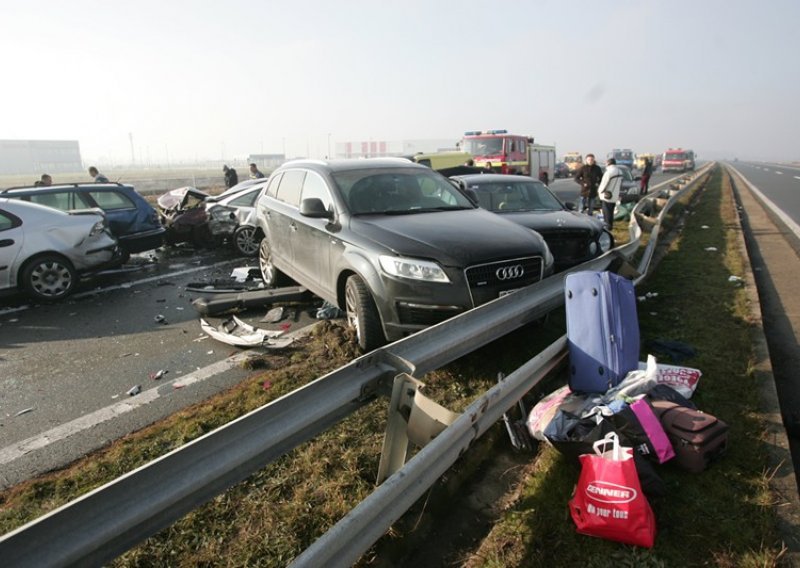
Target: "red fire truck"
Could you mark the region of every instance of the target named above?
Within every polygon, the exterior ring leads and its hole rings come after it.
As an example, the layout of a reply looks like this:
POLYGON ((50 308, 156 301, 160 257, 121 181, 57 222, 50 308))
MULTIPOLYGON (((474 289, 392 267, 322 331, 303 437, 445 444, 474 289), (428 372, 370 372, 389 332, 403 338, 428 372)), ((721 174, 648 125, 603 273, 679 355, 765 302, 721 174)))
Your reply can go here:
POLYGON ((471 153, 476 167, 484 167, 490 165, 493 170, 502 173, 508 173, 531 174, 529 160, 529 145, 533 144, 533 137, 509 134, 507 130, 488 130, 484 131, 469 131, 465 133, 461 143, 461 151, 471 153))
POLYGON ((681 148, 671 148, 664 152, 661 165, 663 172, 675 171, 682 172, 695 169, 695 158, 693 150, 685 150, 681 148))

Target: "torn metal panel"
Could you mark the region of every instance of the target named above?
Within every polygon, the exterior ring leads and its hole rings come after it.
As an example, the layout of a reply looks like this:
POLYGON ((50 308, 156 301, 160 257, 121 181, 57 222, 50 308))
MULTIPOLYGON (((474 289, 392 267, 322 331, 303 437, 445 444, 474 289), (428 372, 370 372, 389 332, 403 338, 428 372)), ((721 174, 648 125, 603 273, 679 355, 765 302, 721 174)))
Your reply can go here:
POLYGON ((219 341, 233 346, 248 348, 252 347, 283 348, 291 344, 293 340, 289 338, 278 338, 284 331, 275 331, 256 328, 233 316, 215 327, 201 318, 201 327, 206 334, 219 341))

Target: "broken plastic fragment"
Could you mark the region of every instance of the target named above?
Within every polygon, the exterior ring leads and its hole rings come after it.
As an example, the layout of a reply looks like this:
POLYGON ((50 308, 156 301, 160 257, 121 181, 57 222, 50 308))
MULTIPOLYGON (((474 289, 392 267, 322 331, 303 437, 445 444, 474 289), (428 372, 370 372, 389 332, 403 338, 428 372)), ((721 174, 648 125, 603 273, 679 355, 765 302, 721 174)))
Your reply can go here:
POLYGON ((715 247, 707 247, 703 250, 713 252, 717 251, 717 248, 715 247))
POLYGON ((163 370, 163 369, 156 372, 150 372, 148 376, 149 376, 150 380, 158 380, 168 373, 168 370, 163 370))
POLYGON ((284 307, 277 307, 269 310, 265 315, 260 321, 264 323, 276 323, 280 321, 283 317, 284 313, 284 307))
POLYGON ((31 408, 28 408, 21 410, 14 415, 17 416, 17 417, 31 412, 35 409, 33 407, 29 407, 31 408))
POLYGON ((157 323, 167 324, 166 319, 162 314, 159 314, 154 317, 154 321, 157 323))
POLYGON ((292 343, 292 338, 284 338, 276 339, 284 332, 259 329, 248 324, 233 316, 215 328, 205 320, 201 318, 201 326, 204 332, 216 340, 238 347, 254 347, 283 348, 292 343))
POLYGON ((140 393, 142 389, 141 385, 136 385, 130 389, 125 393, 129 395, 130 396, 134 396, 140 393))

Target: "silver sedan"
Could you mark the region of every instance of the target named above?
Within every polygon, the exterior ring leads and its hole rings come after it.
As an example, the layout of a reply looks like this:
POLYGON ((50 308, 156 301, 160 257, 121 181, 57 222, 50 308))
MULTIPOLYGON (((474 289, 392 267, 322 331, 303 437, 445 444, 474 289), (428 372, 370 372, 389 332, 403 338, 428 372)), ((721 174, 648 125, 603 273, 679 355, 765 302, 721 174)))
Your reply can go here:
POLYGON ((46 301, 56 301, 68 296, 74 289, 80 277, 107 266, 119 257, 120 253, 115 238, 111 235, 102 212, 94 210, 64 212, 48 207, 19 200, 0 198, 0 292, 22 291, 35 300, 46 301))

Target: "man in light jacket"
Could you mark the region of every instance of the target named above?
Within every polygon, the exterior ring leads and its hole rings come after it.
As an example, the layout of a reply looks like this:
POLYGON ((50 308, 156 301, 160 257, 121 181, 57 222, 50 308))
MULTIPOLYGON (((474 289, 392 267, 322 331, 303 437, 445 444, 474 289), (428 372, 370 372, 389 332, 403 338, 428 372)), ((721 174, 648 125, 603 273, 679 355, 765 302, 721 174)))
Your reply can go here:
POLYGON ((621 172, 617 166, 615 158, 609 158, 606 163, 606 168, 598 188, 598 196, 601 202, 604 223, 609 231, 612 229, 615 205, 619 201, 622 182, 622 176, 621 172))

